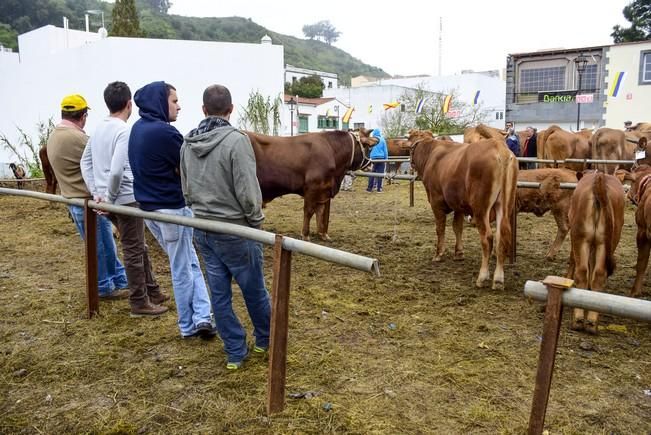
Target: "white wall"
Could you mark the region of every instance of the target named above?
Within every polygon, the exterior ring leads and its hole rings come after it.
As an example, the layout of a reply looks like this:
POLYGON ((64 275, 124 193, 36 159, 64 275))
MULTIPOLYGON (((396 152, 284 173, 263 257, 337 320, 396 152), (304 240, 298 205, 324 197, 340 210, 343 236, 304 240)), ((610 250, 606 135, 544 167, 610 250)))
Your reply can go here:
MULTIPOLYGON (((235 107, 232 123, 237 126, 241 107, 246 105, 250 92, 258 90, 265 96, 282 96, 284 67, 283 47, 278 45, 125 38, 109 38, 67 49, 56 49, 51 54, 47 39, 50 35, 49 31, 31 33, 27 47, 40 52, 38 56, 32 56, 27 48, 20 46, 21 60, 19 65, 3 62, 0 55, 0 95, 12 104, 0 105, 0 131, 15 141, 18 137, 16 125, 30 132, 37 141, 35 122, 53 117, 56 123, 60 121, 60 101, 66 94, 79 93, 86 98, 91 108, 86 130, 90 134, 107 112, 103 99, 103 91, 107 83, 118 80, 126 82, 133 92, 151 81, 163 80, 175 86, 178 92, 181 109, 178 121, 173 124, 183 135, 196 126, 203 117, 201 110, 203 89, 210 84, 222 84, 230 89, 235 107), (37 50, 39 36, 44 39, 41 43, 49 49, 37 50)), ((0 164, 17 160, 8 152, 0 148, 0 164)), ((129 122, 133 124, 138 118, 137 111, 129 122)))
POLYGON ((617 97, 607 97, 605 118, 605 127, 622 129, 625 121, 630 120, 635 124, 639 122, 651 122, 651 85, 639 85, 640 57, 641 51, 651 50, 651 40, 646 42, 615 45, 609 47, 606 55, 608 60, 606 64, 606 82, 605 91, 607 96, 615 75, 621 71, 625 71, 626 75, 620 87, 617 97))

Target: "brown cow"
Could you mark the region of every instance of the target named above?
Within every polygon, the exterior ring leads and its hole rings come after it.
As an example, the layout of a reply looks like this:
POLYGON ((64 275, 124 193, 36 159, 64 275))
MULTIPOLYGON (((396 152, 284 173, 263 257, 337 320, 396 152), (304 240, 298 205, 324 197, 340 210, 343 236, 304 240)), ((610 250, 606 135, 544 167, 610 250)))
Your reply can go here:
POLYGON ((524 188, 518 188, 516 202, 517 211, 532 213, 539 217, 551 210, 553 216, 557 225, 557 236, 546 254, 546 259, 553 259, 559 250, 569 230, 569 221, 568 214, 572 190, 560 189, 559 184, 563 182, 577 182, 576 172, 566 169, 542 168, 544 169, 520 170, 518 174, 518 181, 541 182, 540 189, 524 188))
POLYGON ((289 137, 269 136, 246 131, 252 143, 257 162, 257 175, 265 204, 284 194, 298 194, 304 198, 304 213, 302 235, 304 239, 309 240, 309 227, 312 216, 316 213, 318 233, 323 240, 330 240, 328 233, 330 201, 339 191, 342 179, 348 170, 356 170, 363 166, 369 148, 378 143, 378 139, 369 137, 372 130, 361 129, 357 132, 331 131, 289 137))
MULTIPOLYGON (((596 291, 604 290, 607 278, 615 271, 614 252, 619 242, 624 218, 624 190, 618 179, 612 175, 596 172, 591 172, 581 177, 572 196, 569 214, 571 243, 572 245, 568 275, 575 280, 576 287, 596 291)), ((598 313, 590 310, 586 317, 583 309, 574 308, 570 328, 578 330, 584 329, 589 332, 596 333, 598 328, 598 313)))
POLYGON ((505 141, 506 135, 506 131, 497 129, 483 124, 480 124, 475 127, 468 127, 464 129, 464 136, 463 143, 473 143, 485 139, 495 139, 499 141, 505 141))
MULTIPOLYGON (((569 158, 585 159, 590 158, 590 147, 587 133, 583 132, 575 133, 569 132, 564 130, 557 125, 553 125, 546 129, 538 132, 537 141, 537 157, 540 159, 547 159, 562 160, 569 158)), ((559 164, 559 166, 575 170, 583 170, 583 164, 559 164)))
MULTIPOLYGON (((633 157, 633 149, 627 149, 625 134, 622 130, 618 130, 609 128, 600 128, 593 134, 591 139, 592 159, 615 160, 631 160, 633 157)), ((612 174, 623 165, 614 164, 594 163, 593 168, 609 174, 612 174)))
POLYGON ((46 183, 46 193, 55 194, 57 187, 58 183, 54 172, 50 164, 49 159, 47 153, 46 144, 43 144, 39 150, 39 156, 41 163, 41 165, 46 183))
MULTIPOLYGON (((410 154, 410 148, 406 139, 391 138, 387 140, 387 148, 389 157, 408 157, 410 154)), ((386 173, 397 173, 399 168, 402 164, 402 162, 388 162, 386 166, 386 173)), ((390 176, 387 183, 391 184, 393 182, 390 176)))
POLYGON ((437 244, 433 262, 441 261, 445 248, 445 233, 446 215, 454 211, 453 228, 456 236, 455 259, 463 259, 462 235, 464 216, 472 216, 480 235, 482 250, 482 262, 476 284, 479 288, 489 276, 488 265, 493 246, 493 235, 490 223, 491 212, 496 213, 497 229, 495 234, 497 261, 493 279, 493 288, 504 287, 504 257, 510 249, 511 235, 511 224, 510 219, 514 210, 518 169, 517 161, 511 152, 499 140, 489 139, 469 144, 460 144, 453 142, 436 140, 414 132, 409 138, 412 149, 412 164, 422 178, 436 222, 437 244))
POLYGON ((630 128, 628 132, 633 134, 637 137, 646 137, 647 141, 651 141, 651 123, 641 122, 630 128))
POLYGON ((640 296, 642 292, 642 287, 648 263, 651 244, 651 166, 646 165, 642 165, 634 169, 631 175, 632 184, 627 196, 637 207, 636 214, 637 234, 636 239, 638 250, 638 254, 636 268, 636 278, 633 286, 630 292, 630 296, 635 297, 640 296))

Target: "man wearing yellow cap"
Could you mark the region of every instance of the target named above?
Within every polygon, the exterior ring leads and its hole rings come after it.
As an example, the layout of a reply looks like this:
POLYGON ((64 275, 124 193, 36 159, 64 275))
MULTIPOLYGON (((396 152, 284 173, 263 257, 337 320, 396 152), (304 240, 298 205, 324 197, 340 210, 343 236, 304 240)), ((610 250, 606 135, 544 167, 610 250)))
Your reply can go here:
MULTIPOLYGON (((83 130, 85 126, 89 108, 85 99, 81 95, 75 94, 64 97, 61 103, 61 114, 62 120, 49 137, 46 148, 48 158, 59 184, 62 196, 69 198, 92 198, 84 182, 81 171, 80 162, 88 137, 83 130)), ((122 299, 128 297, 128 290, 119 290, 127 287, 126 271, 117 256, 115 243, 112 236, 111 223, 105 216, 97 216, 97 245, 98 279, 99 296, 103 299, 122 299)), ((78 232, 84 238, 84 211, 82 207, 71 205, 67 205, 78 232)))

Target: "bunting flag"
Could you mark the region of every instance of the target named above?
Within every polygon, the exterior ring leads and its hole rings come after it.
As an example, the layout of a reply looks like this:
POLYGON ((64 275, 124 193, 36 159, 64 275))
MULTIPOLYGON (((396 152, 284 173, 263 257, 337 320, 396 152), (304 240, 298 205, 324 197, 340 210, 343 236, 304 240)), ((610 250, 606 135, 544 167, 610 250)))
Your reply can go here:
POLYGON ((397 101, 396 101, 389 103, 385 103, 383 104, 384 110, 387 110, 398 107, 401 104, 397 101))
POLYGON ((478 103, 480 92, 480 90, 477 90, 474 97, 473 101, 473 105, 477 105, 478 103))
POLYGON ((372 113, 373 109, 373 107, 374 106, 370 105, 368 107, 368 113, 372 113))
POLYGON ((624 80, 626 73, 627 72, 621 71, 617 72, 614 76, 613 81, 608 93, 608 96, 615 97, 617 97, 620 89, 622 88, 622 84, 624 80))
POLYGON ((327 109, 326 113, 326 117, 330 117, 331 115, 331 110, 329 109, 327 109))
POLYGON ((355 109, 354 107, 350 107, 345 113, 342 119, 342 123, 348 123, 350 119, 352 116, 352 114, 355 109))
POLYGON ((447 95, 444 100, 442 110, 444 114, 448 112, 450 108, 452 95, 447 95))
POLYGON ((418 114, 422 112, 424 105, 424 98, 421 98, 417 103, 416 107, 415 112, 416 113, 418 114))

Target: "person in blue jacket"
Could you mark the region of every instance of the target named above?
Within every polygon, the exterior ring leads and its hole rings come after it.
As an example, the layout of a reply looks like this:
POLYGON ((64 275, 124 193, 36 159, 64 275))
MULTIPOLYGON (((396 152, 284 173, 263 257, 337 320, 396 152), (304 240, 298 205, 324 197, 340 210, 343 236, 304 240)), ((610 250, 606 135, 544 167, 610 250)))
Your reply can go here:
POLYGON ((520 144, 519 139, 513 128, 509 128, 507 131, 506 143, 509 149, 516 157, 520 157, 520 144))
MULTIPOLYGON (((370 157, 372 159, 388 159, 388 151, 386 142, 383 136, 380 129, 374 129, 371 134, 371 137, 379 138, 379 142, 371 148, 370 157)), ((372 192, 375 185, 377 186, 377 191, 378 193, 382 192, 382 187, 383 177, 369 177, 367 192, 372 192)), ((377 173, 384 173, 386 165, 385 161, 380 163, 373 163, 372 168, 372 172, 377 173)))
MULTIPOLYGON (((193 217, 192 211, 186 205, 183 194, 179 169, 180 161, 180 150, 183 143, 183 136, 170 123, 176 121, 180 109, 176 88, 162 81, 157 81, 144 86, 134 94, 134 102, 139 108, 140 119, 132 127, 129 139, 128 152, 129 160, 134 178, 134 196, 142 210, 178 216, 193 217)), ((183 338, 198 336, 207 340, 217 335, 211 319, 211 303, 209 299, 208 292, 193 243, 193 228, 181 225, 145 220, 146 224, 169 258, 174 296, 178 314, 178 325, 183 338)))

